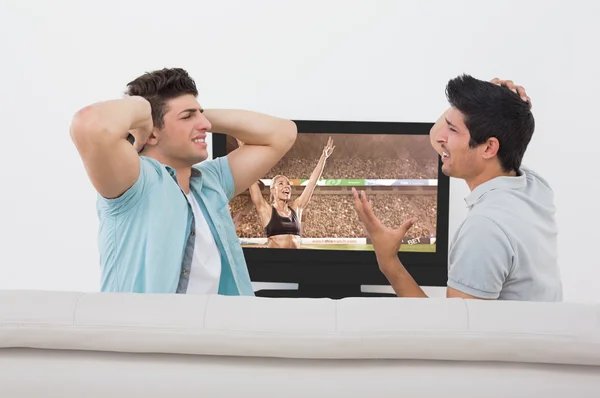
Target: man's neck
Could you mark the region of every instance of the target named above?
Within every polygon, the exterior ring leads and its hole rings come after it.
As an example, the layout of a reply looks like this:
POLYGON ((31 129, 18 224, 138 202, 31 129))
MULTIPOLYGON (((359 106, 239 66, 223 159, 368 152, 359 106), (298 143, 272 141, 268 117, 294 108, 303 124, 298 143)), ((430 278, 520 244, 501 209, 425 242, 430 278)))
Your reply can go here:
POLYGON ((507 172, 501 169, 492 169, 494 170, 485 171, 476 176, 466 180, 468 186, 471 191, 475 190, 479 186, 495 178, 509 176, 513 177, 518 174, 514 171, 507 172))

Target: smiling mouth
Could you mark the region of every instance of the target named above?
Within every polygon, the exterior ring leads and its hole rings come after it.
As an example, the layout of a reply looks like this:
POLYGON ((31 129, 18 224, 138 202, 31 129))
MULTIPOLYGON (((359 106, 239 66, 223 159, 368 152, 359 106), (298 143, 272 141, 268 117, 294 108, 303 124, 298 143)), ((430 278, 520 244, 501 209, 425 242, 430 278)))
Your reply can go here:
POLYGON ((193 140, 191 140, 195 143, 205 143, 205 138, 198 138, 193 140))

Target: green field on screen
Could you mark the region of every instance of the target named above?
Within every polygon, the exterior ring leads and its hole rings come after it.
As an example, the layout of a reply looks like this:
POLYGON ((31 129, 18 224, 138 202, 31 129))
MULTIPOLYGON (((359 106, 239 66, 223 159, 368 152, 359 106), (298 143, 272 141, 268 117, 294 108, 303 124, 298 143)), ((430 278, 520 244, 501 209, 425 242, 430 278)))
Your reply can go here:
MULTIPOLYGON (((309 249, 332 250, 357 250, 355 251, 373 250, 373 246, 369 244, 305 244, 307 245, 302 245, 302 249, 309 249)), ((436 244, 420 244, 410 245, 406 244, 401 246, 400 251, 403 252, 436 252, 436 244)), ((255 247, 263 247, 265 246, 257 245, 247 244, 242 246, 249 248, 255 247)))

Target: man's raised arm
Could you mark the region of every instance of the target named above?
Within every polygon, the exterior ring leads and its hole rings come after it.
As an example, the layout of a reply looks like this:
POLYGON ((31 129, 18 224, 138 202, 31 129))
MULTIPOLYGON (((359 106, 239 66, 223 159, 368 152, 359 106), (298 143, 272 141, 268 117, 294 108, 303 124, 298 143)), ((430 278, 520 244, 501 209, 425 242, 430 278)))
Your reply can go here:
POLYGON ((296 140, 297 130, 295 123, 291 121, 259 113, 242 110, 222 110, 206 109, 204 114, 212 125, 212 132, 227 134, 241 141, 245 144, 228 155, 228 160, 235 184, 235 191, 234 196, 246 190, 254 183, 265 175, 271 168, 277 164, 290 149, 296 140))
POLYGON ((99 194, 106 198, 115 198, 120 196, 134 184, 140 174, 140 162, 138 151, 148 138, 153 128, 150 103, 142 97, 127 97, 123 99, 101 102, 84 107, 75 114, 70 129, 70 135, 83 161, 87 173, 93 185, 99 194), (131 144, 127 139, 130 133, 135 137, 135 145, 131 144))

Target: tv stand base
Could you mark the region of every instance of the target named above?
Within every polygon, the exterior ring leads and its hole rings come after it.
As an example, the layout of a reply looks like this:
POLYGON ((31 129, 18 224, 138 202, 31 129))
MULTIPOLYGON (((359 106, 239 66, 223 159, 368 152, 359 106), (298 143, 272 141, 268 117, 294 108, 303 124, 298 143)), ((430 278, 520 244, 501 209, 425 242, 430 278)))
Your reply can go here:
POLYGON ((382 293, 367 293, 361 291, 361 285, 326 284, 299 284, 299 288, 296 290, 263 289, 255 292, 256 297, 283 298, 320 298, 341 299, 351 297, 396 297, 396 294, 382 293))

